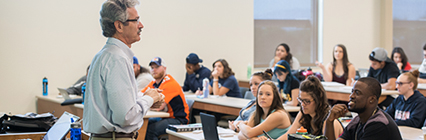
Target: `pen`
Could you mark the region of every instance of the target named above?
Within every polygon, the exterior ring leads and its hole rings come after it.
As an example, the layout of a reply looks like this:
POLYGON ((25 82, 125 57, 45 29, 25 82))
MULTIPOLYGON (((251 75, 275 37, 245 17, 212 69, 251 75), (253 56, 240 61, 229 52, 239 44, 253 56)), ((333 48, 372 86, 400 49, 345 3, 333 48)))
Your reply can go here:
POLYGON ((267 138, 268 136, 268 139, 272 140, 272 139, 267 132, 263 130, 263 134, 264 133, 267 138))

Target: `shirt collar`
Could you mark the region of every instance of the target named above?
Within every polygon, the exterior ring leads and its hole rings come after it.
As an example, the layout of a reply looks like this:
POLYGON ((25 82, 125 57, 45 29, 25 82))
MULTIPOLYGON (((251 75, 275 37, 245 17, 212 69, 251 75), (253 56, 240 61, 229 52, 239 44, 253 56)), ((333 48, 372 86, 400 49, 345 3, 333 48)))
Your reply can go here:
POLYGON ((107 44, 115 45, 116 46, 122 50, 128 57, 131 61, 133 64, 133 58, 134 54, 130 48, 124 43, 120 40, 112 37, 109 37, 106 43, 107 44))

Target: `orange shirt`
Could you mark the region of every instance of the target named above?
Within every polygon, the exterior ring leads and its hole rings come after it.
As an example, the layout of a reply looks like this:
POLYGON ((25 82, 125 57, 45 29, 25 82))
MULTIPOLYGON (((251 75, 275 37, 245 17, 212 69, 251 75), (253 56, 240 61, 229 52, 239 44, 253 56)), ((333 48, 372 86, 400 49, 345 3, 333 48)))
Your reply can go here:
MULTIPOLYGON (((168 110, 167 112, 170 114, 171 118, 174 118, 180 120, 183 124, 187 124, 189 121, 189 108, 186 102, 184 94, 180 85, 179 84, 171 75, 167 74, 162 81, 158 89, 162 90, 162 94, 166 97, 164 99, 167 104, 168 110)), ((144 93, 148 88, 155 88, 154 85, 156 81, 154 80, 153 80, 143 89, 140 91, 144 93)))

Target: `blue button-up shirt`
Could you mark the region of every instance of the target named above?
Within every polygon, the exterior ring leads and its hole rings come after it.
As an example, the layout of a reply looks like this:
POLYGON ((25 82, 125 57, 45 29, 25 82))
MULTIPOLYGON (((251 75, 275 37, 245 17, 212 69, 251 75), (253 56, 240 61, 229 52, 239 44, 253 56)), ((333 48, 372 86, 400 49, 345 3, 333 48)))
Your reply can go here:
POLYGON ((120 132, 129 133, 139 129, 142 125, 143 121, 143 117, 147 112, 153 103, 153 99, 148 96, 137 96, 138 91, 133 68, 133 53, 128 46, 121 41, 115 38, 108 38, 105 46, 95 56, 91 63, 89 72, 87 78, 83 119, 83 128, 85 132, 100 134, 110 132, 120 132))

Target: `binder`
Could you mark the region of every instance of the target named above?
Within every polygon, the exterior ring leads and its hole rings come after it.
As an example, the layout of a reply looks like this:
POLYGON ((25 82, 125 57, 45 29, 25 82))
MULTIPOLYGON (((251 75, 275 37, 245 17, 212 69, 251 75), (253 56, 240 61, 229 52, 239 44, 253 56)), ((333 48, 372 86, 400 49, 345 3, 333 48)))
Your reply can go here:
POLYGON ((176 132, 186 132, 190 131, 201 130, 202 128, 202 124, 200 123, 195 123, 195 124, 179 125, 170 125, 169 124, 168 129, 176 132))

